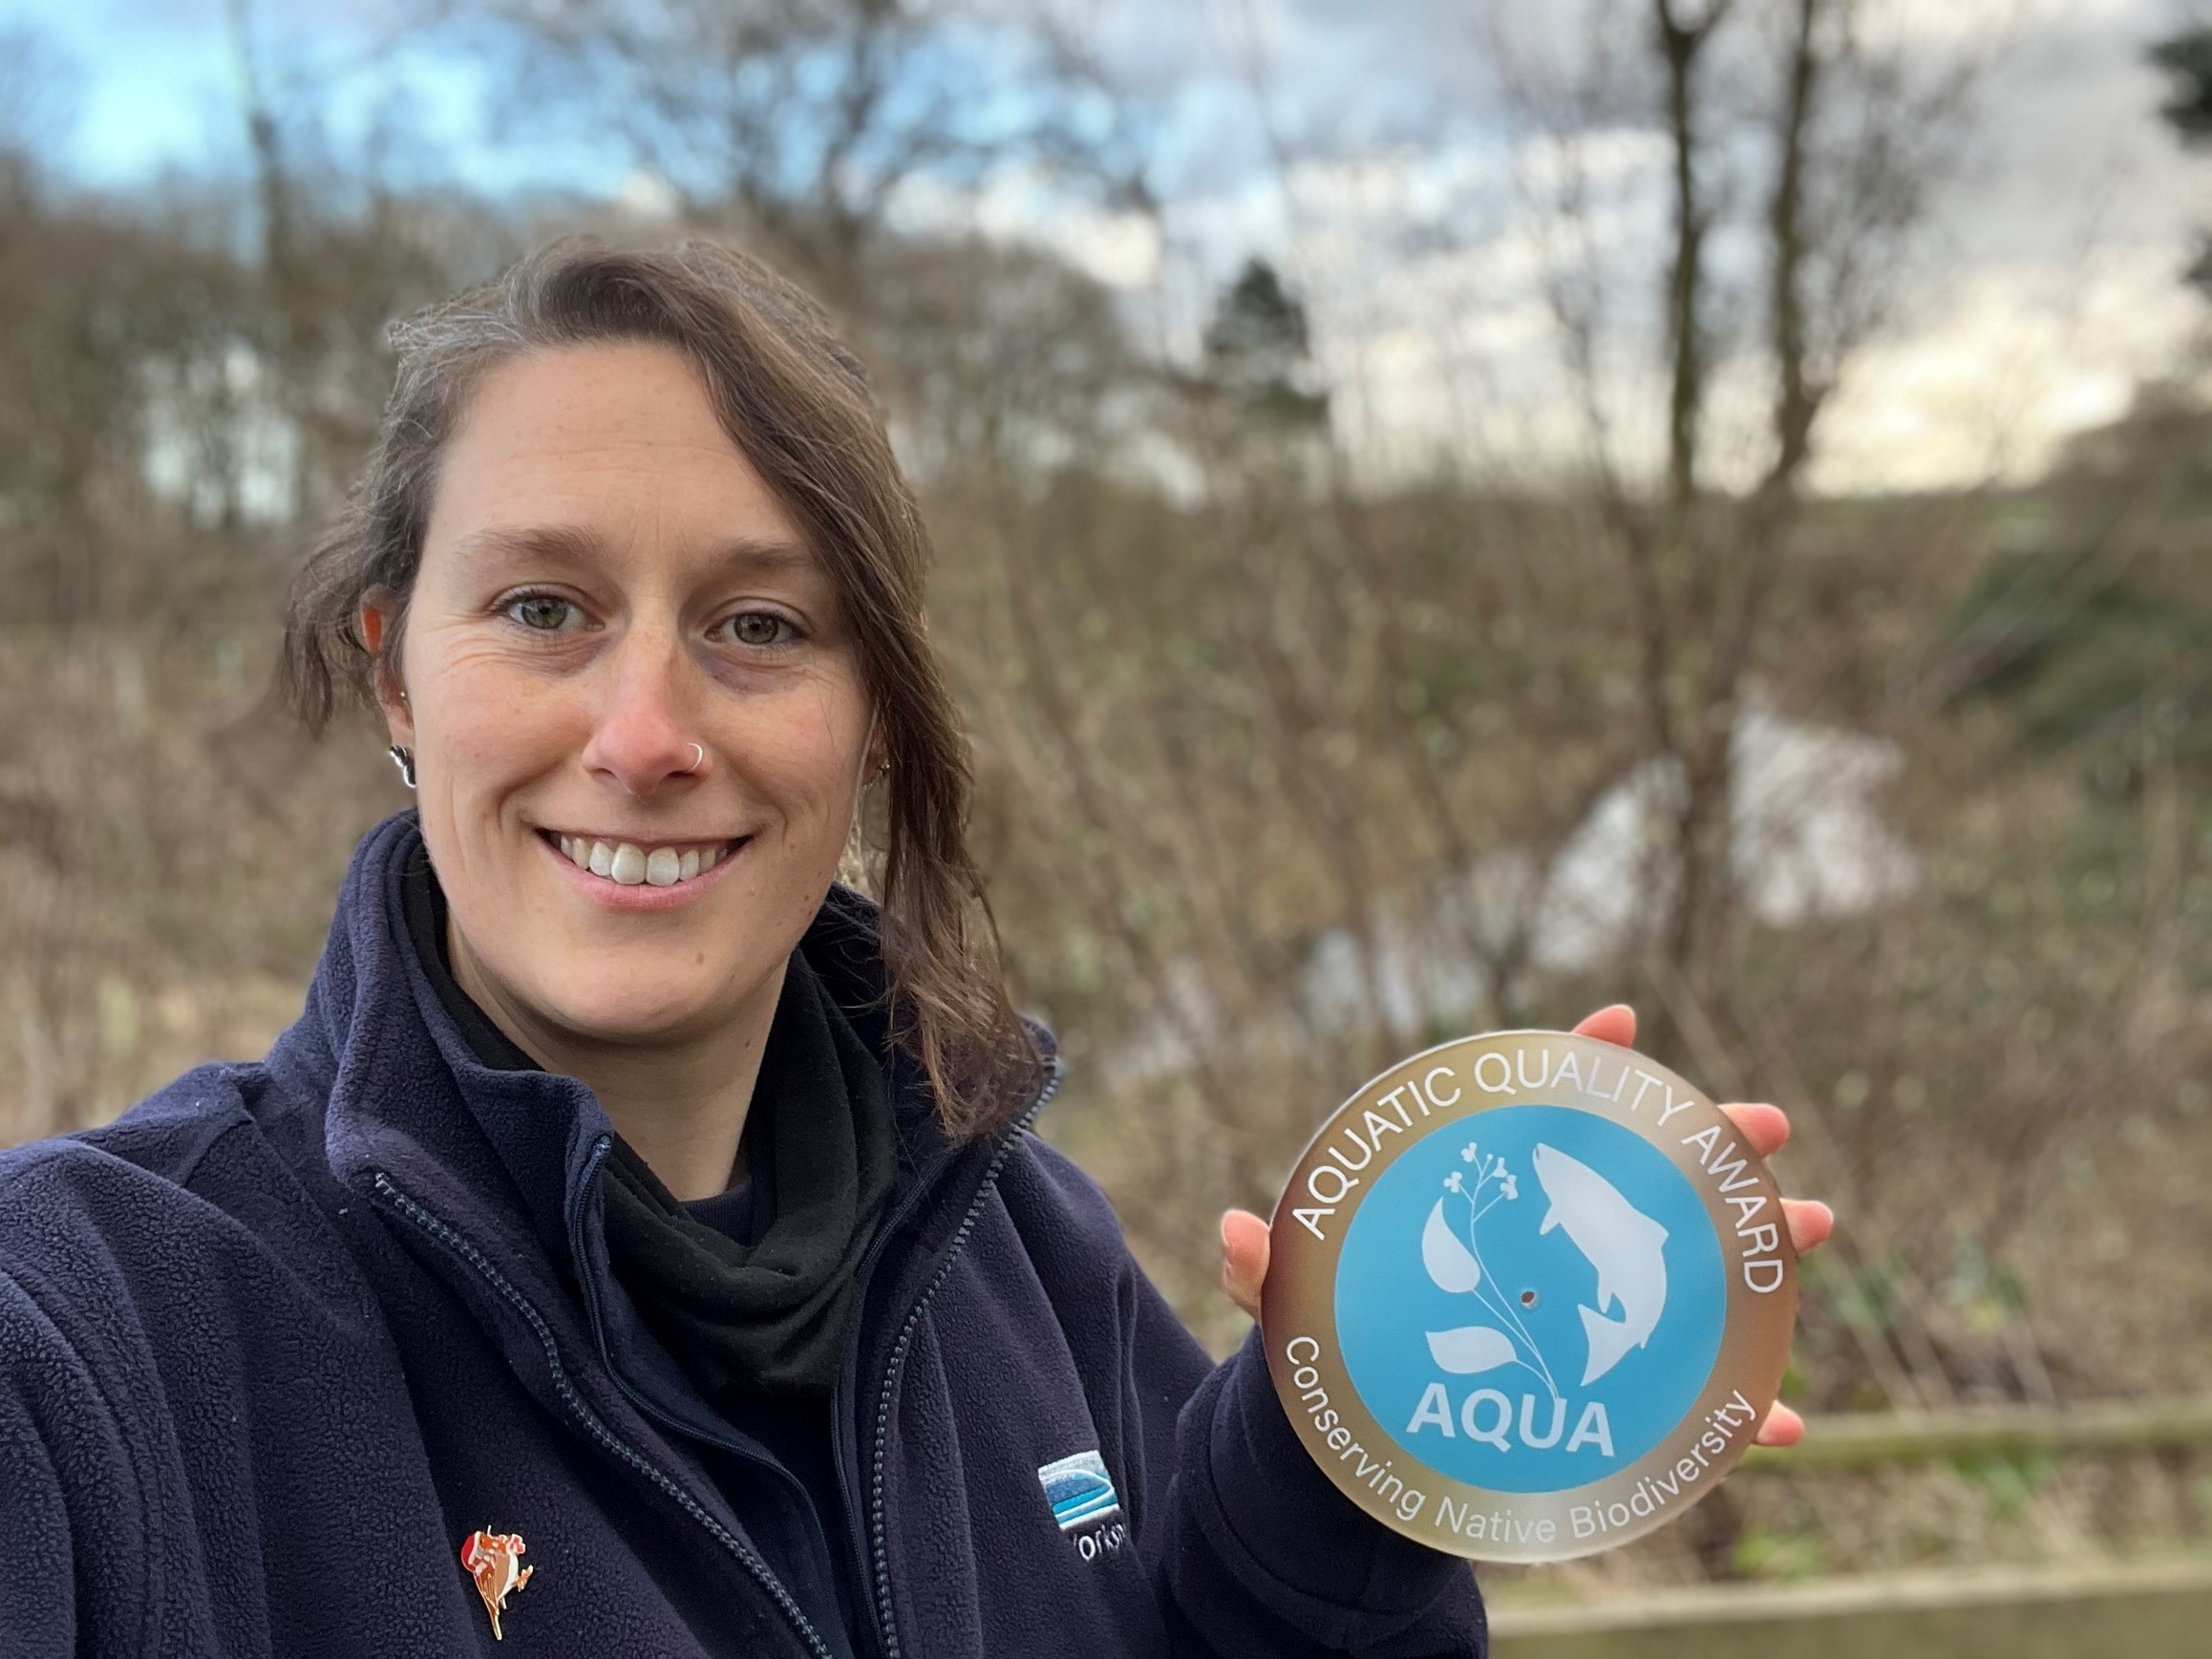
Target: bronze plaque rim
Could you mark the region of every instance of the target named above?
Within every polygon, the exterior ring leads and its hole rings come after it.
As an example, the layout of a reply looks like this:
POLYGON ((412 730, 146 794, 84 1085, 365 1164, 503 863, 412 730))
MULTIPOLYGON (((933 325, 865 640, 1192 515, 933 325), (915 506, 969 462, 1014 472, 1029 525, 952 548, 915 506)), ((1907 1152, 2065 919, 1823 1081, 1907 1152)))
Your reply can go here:
POLYGON ((1797 1264, 1775 1179, 1711 1098, 1672 1072, 1629 1049, 1570 1033, 1529 1029, 1452 1039, 1402 1059, 1355 1090, 1317 1130, 1293 1166, 1275 1210, 1260 1321, 1271 1376, 1297 1437, 1336 1487, 1361 1510, 1404 1537, 1471 1560, 1531 1563, 1569 1560, 1617 1546, 1670 1521, 1727 1477, 1779 1392, 1796 1326, 1797 1264), (1470 1485, 1417 1460, 1374 1416, 1355 1389, 1342 1357, 1335 1322, 1337 1261, 1358 1200, 1351 1193, 1325 1217, 1314 1170, 1331 1171, 1330 1191, 1344 1172, 1326 1152, 1360 1114, 1378 1107, 1409 1117, 1408 1103, 1421 1112, 1422 1133, 1372 1147, 1357 1178, 1360 1193, 1415 1144, 1499 1107, 1534 1105, 1581 1108, 1636 1132, 1681 1169, 1702 1200, 1721 1243, 1729 1281, 1719 1354, 1694 1406, 1649 1452, 1599 1481, 1553 1492, 1513 1493, 1470 1485), (1733 1201, 1756 1195, 1767 1204, 1751 1214, 1776 1226, 1778 1243, 1758 1259, 1778 1263, 1774 1289, 1759 1291, 1728 1247, 1748 1217, 1733 1201), (1412 1462, 1424 1482, 1385 1497, 1353 1473, 1347 1446, 1389 1457, 1401 1480, 1412 1462), (1724 1194, 1706 1159, 1714 1163, 1747 1160, 1724 1194), (1603 1083, 1600 1091, 1553 1087, 1572 1054, 1574 1078, 1603 1083), (1525 1087, 1527 1051, 1544 1051, 1539 1086, 1525 1087), (1501 1057, 1506 1087, 1497 1089, 1486 1055, 1501 1057), (1422 1499, 1410 1518, 1402 1508, 1410 1492, 1422 1499))

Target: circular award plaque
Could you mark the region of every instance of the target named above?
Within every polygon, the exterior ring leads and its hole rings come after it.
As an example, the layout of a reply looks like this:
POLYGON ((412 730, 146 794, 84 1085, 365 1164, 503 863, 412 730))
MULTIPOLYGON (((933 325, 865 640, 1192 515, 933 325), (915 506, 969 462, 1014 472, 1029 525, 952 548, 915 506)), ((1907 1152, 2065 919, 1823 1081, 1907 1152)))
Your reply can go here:
POLYGON ((1467 1558, 1524 1562, 1562 1560, 1611 1547, 1668 1522, 1716 1484, 1747 1448, 1782 1381, 1796 1317, 1796 1260, 1775 1180, 1728 1118, 1680 1077, 1630 1051, 1595 1039, 1547 1031, 1463 1038, 1408 1058, 1364 1086, 1331 1117, 1300 1157, 1274 1215, 1261 1321, 1273 1380, 1300 1439, 1331 1479, 1360 1508, 1406 1537, 1467 1558))

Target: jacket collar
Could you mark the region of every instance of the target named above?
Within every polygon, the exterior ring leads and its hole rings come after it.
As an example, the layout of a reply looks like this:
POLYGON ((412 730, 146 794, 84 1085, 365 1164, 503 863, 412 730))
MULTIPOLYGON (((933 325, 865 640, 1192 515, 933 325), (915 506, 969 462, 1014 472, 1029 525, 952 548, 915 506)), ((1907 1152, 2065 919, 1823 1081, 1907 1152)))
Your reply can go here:
POLYGON ((513 1265, 541 1260, 573 1281, 568 1206, 611 1123, 585 1084, 544 1071, 498 1072, 479 1062, 436 996, 408 936, 400 883, 421 834, 411 809, 374 825, 354 850, 301 1019, 280 1037, 270 1058, 328 1077, 323 1149, 333 1177, 362 1193, 381 1171, 513 1265))
MULTIPOLYGON (((327 1087, 324 1146, 332 1175, 358 1192, 381 1171, 511 1260, 537 1252, 572 1285, 583 1276, 570 1242, 581 1235, 599 1149, 615 1132, 603 1108, 581 1080, 542 1070, 501 1071, 481 1064, 436 994, 406 926, 402 882, 422 838, 412 808, 375 824, 354 850, 302 1017, 277 1040, 269 1063, 312 1074, 327 1087)), ((810 963, 876 1053, 890 1051, 885 970, 876 946, 877 911, 867 899, 841 887, 832 890, 800 945, 810 963)), ((951 1147, 938 1122, 925 1078, 904 1053, 890 1053, 903 1178, 941 1163, 951 1147)))

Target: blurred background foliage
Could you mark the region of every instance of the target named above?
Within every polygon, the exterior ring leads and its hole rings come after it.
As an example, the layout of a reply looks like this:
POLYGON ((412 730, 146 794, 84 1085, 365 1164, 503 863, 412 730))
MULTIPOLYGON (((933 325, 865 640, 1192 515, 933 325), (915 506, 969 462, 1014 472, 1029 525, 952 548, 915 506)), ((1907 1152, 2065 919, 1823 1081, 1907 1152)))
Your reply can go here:
MULTIPOLYGON (((1146 1267, 1217 1347, 1239 1333, 1213 1284, 1220 1208, 1268 1205, 1303 1138, 1360 1079, 1414 1047, 1482 1027, 1566 1024, 1604 1000, 1636 1001, 1649 1049, 1725 1096, 1782 1102, 1798 1126, 1784 1180, 1837 1202, 1838 1242, 1812 1263, 1791 1396, 1819 1413, 2198 1390, 2212 1355, 2212 402, 2193 340, 2038 460, 1928 488, 1821 474, 1837 400, 1898 366, 1882 354, 1960 191, 2003 47, 1857 0, 1591 0, 1517 32, 1510 9, 1410 9, 1390 27, 1472 40, 1490 72, 1481 112, 1521 158, 1489 213, 1422 205, 1388 235, 1311 225, 1381 261, 1353 295, 1414 285, 1427 256, 1514 236, 1526 289, 1499 379, 1446 349, 1481 287, 1407 340, 1368 348, 1303 290, 1300 236, 1199 260, 1164 154, 1173 77, 1129 72, 1088 11, 939 0, 498 0, 384 9, 349 59, 290 53, 274 18, 242 0, 206 20, 234 62, 223 159, 120 185, 85 182, 58 147, 74 68, 32 17, 0 43, 0 1140, 96 1123, 203 1056, 254 1056, 295 1013, 354 840, 405 798, 364 719, 310 744, 266 697, 283 582, 359 465, 388 381, 382 328, 556 234, 726 237, 770 256, 823 295, 870 362, 941 550, 933 614, 976 737, 979 838, 1022 1000, 1059 1029, 1071 1075, 1045 1126, 1106 1181, 1146 1267), (342 121, 351 76, 434 59, 479 66, 489 133, 603 155, 619 187, 481 186, 426 163, 405 109, 342 121), (1378 443, 1376 354, 1433 351, 1472 415, 1378 443), (1541 357, 1553 441, 1530 451, 1477 436, 1541 357)), ((1682 1527, 1554 1576, 1583 1587, 2074 1551, 2212 1529, 2204 1462, 2149 1457, 2078 1473, 2031 1461, 1730 1485, 1682 1527)), ((1450 124, 1330 122, 1267 75, 1268 7, 1229 8, 1245 135, 1298 223, 1334 189, 1445 152, 1450 124)), ((2203 135, 2212 32, 2180 19, 2155 49, 2177 147, 2203 135)))

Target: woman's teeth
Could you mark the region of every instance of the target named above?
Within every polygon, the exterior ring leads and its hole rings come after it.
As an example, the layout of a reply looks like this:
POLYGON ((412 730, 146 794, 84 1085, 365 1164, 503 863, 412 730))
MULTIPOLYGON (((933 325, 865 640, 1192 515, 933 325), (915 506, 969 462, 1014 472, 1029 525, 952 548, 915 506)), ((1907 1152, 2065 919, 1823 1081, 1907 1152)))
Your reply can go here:
POLYGON ((627 841, 611 842, 561 835, 557 842, 563 854, 579 866, 620 884, 667 886, 690 880, 713 868, 725 855, 724 845, 679 849, 664 846, 647 850, 627 841))

